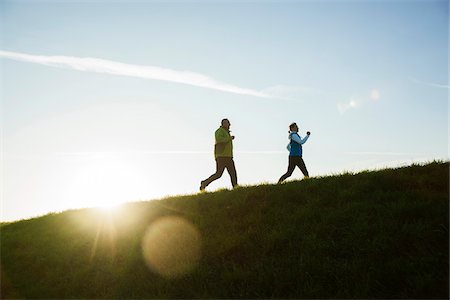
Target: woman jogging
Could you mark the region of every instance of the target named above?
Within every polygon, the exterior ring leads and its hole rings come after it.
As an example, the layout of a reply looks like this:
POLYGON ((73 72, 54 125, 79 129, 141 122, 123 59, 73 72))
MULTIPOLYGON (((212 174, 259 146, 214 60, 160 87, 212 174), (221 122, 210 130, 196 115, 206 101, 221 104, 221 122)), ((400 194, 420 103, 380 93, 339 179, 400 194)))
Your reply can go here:
POLYGON ((302 146, 308 139, 311 133, 308 131, 306 136, 302 139, 298 133, 298 127, 296 123, 292 123, 289 127, 290 131, 289 132, 289 138, 290 142, 287 146, 289 153, 289 160, 288 169, 286 173, 280 177, 278 183, 282 182, 287 178, 291 176, 296 166, 298 166, 303 174, 305 178, 309 178, 309 174, 307 170, 304 162, 302 158, 302 146))

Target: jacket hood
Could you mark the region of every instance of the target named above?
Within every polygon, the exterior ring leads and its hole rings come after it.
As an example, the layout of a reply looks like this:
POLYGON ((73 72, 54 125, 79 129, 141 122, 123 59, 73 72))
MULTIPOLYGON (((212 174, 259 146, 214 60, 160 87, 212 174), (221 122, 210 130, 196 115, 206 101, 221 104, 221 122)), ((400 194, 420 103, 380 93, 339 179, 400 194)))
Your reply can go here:
POLYGON ((298 134, 298 132, 296 131, 289 131, 288 138, 289 139, 290 139, 292 134, 294 133, 298 134))

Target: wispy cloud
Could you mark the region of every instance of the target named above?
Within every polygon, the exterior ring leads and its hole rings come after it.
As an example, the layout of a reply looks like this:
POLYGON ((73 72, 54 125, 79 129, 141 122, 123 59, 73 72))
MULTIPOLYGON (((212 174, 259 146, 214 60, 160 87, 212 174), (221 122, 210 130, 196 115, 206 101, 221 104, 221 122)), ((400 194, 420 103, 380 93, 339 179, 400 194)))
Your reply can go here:
POLYGON ((4 51, 0 51, 0 57, 13 60, 29 62, 54 67, 70 69, 79 71, 100 73, 107 74, 157 80, 168 81, 217 90, 243 95, 247 95, 265 98, 277 98, 263 91, 239 87, 234 85, 218 81, 208 76, 198 73, 187 71, 181 71, 153 66, 129 64, 108 60, 98 58, 63 56, 46 56, 4 51))
POLYGON ((450 85, 439 84, 427 82, 416 79, 417 78, 410 77, 409 80, 417 84, 427 85, 433 87, 439 88, 450 89, 450 85))

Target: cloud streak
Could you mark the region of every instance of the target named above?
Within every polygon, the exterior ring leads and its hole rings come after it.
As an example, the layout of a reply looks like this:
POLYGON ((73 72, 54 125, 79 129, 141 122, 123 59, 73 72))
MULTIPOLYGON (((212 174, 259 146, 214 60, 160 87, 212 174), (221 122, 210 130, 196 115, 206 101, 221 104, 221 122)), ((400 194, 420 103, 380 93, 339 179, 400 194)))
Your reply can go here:
POLYGON ((187 71, 181 71, 153 66, 128 64, 104 59, 87 57, 57 56, 46 56, 4 51, 0 51, 0 57, 2 58, 39 64, 53 67, 69 69, 80 71, 132 77, 173 82, 222 91, 237 94, 265 98, 274 98, 274 96, 264 92, 252 89, 244 88, 223 82, 218 81, 208 76, 198 73, 187 71))
POLYGON ((450 89, 450 85, 437 84, 435 83, 426 82, 416 79, 412 77, 408 78, 413 82, 417 84, 427 85, 433 87, 446 89, 450 89))

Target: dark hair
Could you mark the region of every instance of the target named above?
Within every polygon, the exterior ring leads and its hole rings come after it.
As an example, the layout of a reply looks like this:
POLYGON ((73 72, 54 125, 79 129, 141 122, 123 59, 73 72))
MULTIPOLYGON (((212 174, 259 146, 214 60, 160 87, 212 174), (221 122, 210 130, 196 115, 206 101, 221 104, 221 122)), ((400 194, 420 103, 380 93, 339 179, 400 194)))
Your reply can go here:
POLYGON ((226 119, 222 119, 221 124, 222 126, 226 120, 227 121, 229 122, 229 120, 225 118, 226 119))
POLYGON ((293 130, 295 126, 296 126, 298 125, 294 122, 290 124, 289 127, 290 130, 293 130))

